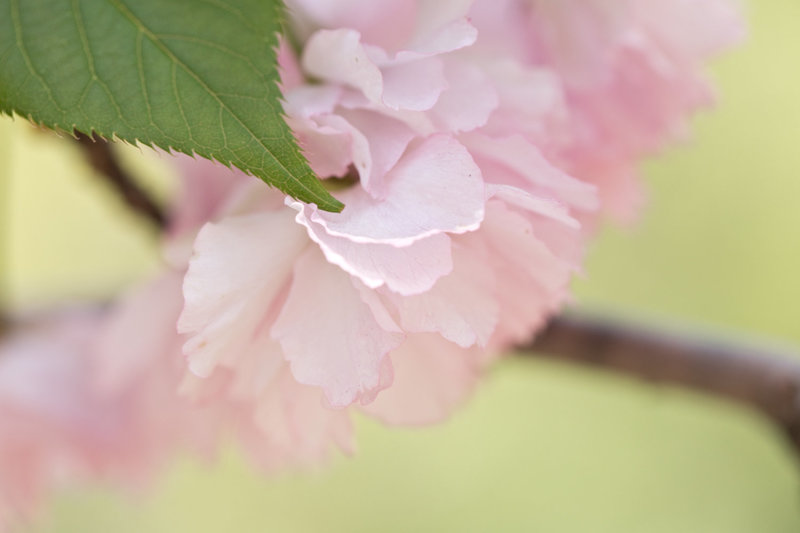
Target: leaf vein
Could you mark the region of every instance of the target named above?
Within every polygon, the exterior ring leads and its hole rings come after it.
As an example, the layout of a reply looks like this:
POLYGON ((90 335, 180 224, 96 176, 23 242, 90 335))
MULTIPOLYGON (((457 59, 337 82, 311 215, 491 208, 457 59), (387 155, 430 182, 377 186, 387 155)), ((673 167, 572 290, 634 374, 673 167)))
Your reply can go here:
POLYGON ((16 44, 22 56, 27 68, 31 74, 43 87, 49 99, 54 105, 60 114, 65 115, 65 111, 55 99, 51 89, 42 76, 35 68, 31 60, 24 42, 23 33, 19 10, 19 0, 10 0, 10 6, 12 22, 14 27, 16 44))
POLYGON ((87 60, 87 65, 91 74, 91 78, 80 99, 81 107, 91 85, 96 82, 103 90, 106 94, 115 110, 121 122, 129 129, 133 129, 123 113, 116 99, 107 84, 97 73, 94 60, 80 7, 80 0, 72 0, 73 16, 81 41, 82 49, 87 60))
MULTIPOLYGON (((178 65, 220 105, 224 107, 232 117, 265 151, 271 155, 275 163, 288 175, 293 175, 281 161, 255 132, 215 94, 201 78, 179 58, 161 41, 119 0, 109 0, 116 9, 122 14, 171 60, 178 65)), ((309 197, 324 201, 326 199, 310 189, 300 180, 295 180, 295 184, 306 192, 309 197)))
POLYGON ((146 80, 146 69, 144 68, 143 53, 143 32, 137 32, 136 47, 136 57, 137 69, 149 124, 159 132, 166 139, 171 143, 178 144, 178 140, 165 132, 155 121, 152 114, 152 109, 149 97, 149 93, 146 80))
POLYGON ((185 124, 190 141, 196 142, 193 138, 191 126, 186 116, 180 96, 177 84, 177 64, 173 62, 171 71, 172 85, 173 92, 179 112, 185 124))
POLYGON ((259 32, 263 30, 253 25, 249 18, 245 16, 242 12, 234 7, 227 4, 225 2, 213 0, 197 0, 210 5, 216 7, 233 15, 242 23, 247 27, 255 32, 259 32))

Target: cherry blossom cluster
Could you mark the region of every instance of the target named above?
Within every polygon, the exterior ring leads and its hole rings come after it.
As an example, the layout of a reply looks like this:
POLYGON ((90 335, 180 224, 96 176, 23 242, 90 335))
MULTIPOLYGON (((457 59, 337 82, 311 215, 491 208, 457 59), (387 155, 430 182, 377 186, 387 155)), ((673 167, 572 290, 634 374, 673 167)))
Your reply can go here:
POLYGON ((141 480, 176 449, 211 453, 222 435, 234 439, 265 469, 318 462, 334 448, 353 451, 351 416, 356 410, 391 424, 416 425, 440 421, 467 399, 487 365, 516 343, 527 340, 569 299, 569 281, 579 269, 586 244, 603 215, 630 220, 642 202, 636 171, 642 158, 685 136, 691 115, 714 99, 702 68, 709 57, 740 39, 743 30, 734 6, 723 0, 291 0, 290 33, 279 50, 286 117, 314 171, 347 207, 338 215, 283 196, 257 180, 213 163, 185 158, 179 162, 183 191, 176 199, 164 245, 164 272, 123 297, 106 315, 76 313, 11 337, 0 356, 0 509, 25 510, 43 490, 69 476, 141 480))

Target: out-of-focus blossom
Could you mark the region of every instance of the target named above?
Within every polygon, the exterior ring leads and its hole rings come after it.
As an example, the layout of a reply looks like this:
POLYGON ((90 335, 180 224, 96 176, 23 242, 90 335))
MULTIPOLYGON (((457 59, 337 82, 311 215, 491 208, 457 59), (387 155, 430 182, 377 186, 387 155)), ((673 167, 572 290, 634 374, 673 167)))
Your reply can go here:
MULTIPOLYGON (((97 311, 76 310, 52 315, 14 332, 0 344, 0 501, 0 527, 28 518, 51 489, 67 483, 105 481, 137 488, 148 481, 175 449, 201 445, 200 433, 191 431, 194 416, 187 403, 176 399, 175 386, 181 374, 176 366, 181 360, 153 359, 138 363, 139 368, 126 368, 124 373, 100 375, 98 335, 109 319, 97 311)), ((127 343, 115 346, 115 352, 147 347, 155 342, 126 329, 124 336, 127 343)), ((153 325, 153 320, 140 325, 153 325)))
POLYGON ((485 57, 502 56, 504 61, 523 73, 537 68, 553 74, 560 85, 566 113, 561 133, 548 132, 545 140, 550 158, 566 171, 584 181, 598 185, 604 210, 621 219, 631 219, 641 205, 641 188, 636 175, 640 159, 663 147, 666 142, 684 139, 688 133, 688 122, 694 112, 713 102, 713 92, 703 71, 705 60, 742 39, 744 31, 735 0, 659 0, 606 2, 602 0, 478 0, 473 7, 473 20, 478 28, 480 37, 474 49, 485 57))
POLYGON ((109 451, 120 442, 121 428, 112 413, 113 409, 101 410, 92 397, 89 374, 86 370, 90 366, 83 349, 88 343, 97 317, 89 315, 74 317, 53 327, 48 324, 15 333, 0 345, 0 463, 0 529, 31 511, 43 492, 59 482, 62 477, 84 477, 103 473, 108 463, 109 451))

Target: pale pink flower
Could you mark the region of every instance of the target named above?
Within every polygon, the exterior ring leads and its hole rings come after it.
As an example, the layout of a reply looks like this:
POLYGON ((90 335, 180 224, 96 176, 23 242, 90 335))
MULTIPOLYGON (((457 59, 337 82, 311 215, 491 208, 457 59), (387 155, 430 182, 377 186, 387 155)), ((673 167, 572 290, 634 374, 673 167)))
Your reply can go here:
MULTIPOLYGON (((515 1, 373 1, 319 2, 296 0, 289 3, 301 53, 297 60, 286 46, 281 51, 286 113, 313 169, 330 183, 346 207, 341 214, 323 212, 313 205, 286 199, 294 218, 275 199, 207 225, 200 231, 184 283, 185 306, 178 327, 190 338, 183 348, 196 377, 269 375, 286 363, 296 382, 321 389, 331 408, 353 405, 387 421, 412 424, 438 420, 464 399, 487 362, 508 346, 528 338, 567 300, 570 277, 579 268, 583 250, 598 212, 630 213, 637 201, 635 169, 640 157, 669 139, 709 94, 699 68, 704 57, 737 36, 736 21, 719 1, 698 11, 698 33, 710 23, 715 35, 681 40, 677 30, 661 29, 644 7, 634 3, 515 1)), ((661 11, 658 20, 683 25, 693 3, 651 1, 661 11)), ((265 379, 251 383, 250 397, 257 406, 259 394, 269 390, 265 379)))
POLYGON ((684 134, 690 114, 709 102, 712 93, 700 69, 707 57, 739 38, 742 27, 725 0, 660 0, 605 2, 598 0, 290 0, 291 22, 301 57, 284 44, 280 51, 286 114, 312 166, 347 207, 337 215, 288 198, 253 179, 208 162, 182 159, 183 190, 173 210, 165 245, 165 273, 129 293, 104 317, 78 315, 13 337, 0 348, 0 501, 15 512, 30 509, 42 492, 66 477, 141 480, 177 448, 210 455, 223 435, 236 439, 263 468, 320 462, 335 448, 353 451, 350 413, 357 409, 392 424, 427 424, 443 419, 468 397, 486 366, 505 349, 532 336, 569 298, 568 287, 601 212, 630 218, 640 200, 636 170, 641 157, 684 134))
MULTIPOLYGON (((300 64, 304 72, 324 82, 314 86, 285 80, 286 111, 314 169, 323 176, 357 175, 359 183, 336 194, 347 206, 341 214, 324 213, 312 205, 286 201, 298 213, 292 218, 281 205, 223 219, 200 230, 184 285, 186 305, 178 326, 191 337, 184 348, 194 374, 211 377, 218 368, 243 373, 240 358, 255 345, 274 343, 274 350, 261 349, 261 366, 271 358, 289 363, 292 375, 299 383, 322 388, 331 407, 371 403, 398 378, 394 394, 367 409, 378 416, 383 405, 388 419, 410 423, 432 422, 462 400, 487 360, 511 343, 526 338, 566 298, 566 286, 578 263, 583 235, 572 211, 584 212, 597 207, 593 187, 568 176, 550 164, 531 142, 510 130, 504 138, 479 133, 500 101, 488 73, 451 53, 475 43, 476 30, 466 17, 470 2, 420 2, 405 14, 411 22, 399 22, 404 38, 393 35, 389 45, 381 32, 369 32, 369 22, 380 15, 363 11, 357 1, 316 10, 297 1, 294 13, 299 25, 309 29, 300 64), (406 413, 397 410, 403 390, 413 395, 415 379, 430 384, 430 401, 405 402, 406 413), (329 30, 352 9, 359 12, 361 26, 329 30), (437 356, 418 354, 420 347, 437 348, 437 356), (438 386, 444 398, 435 401, 438 386)), ((285 48, 281 57, 290 73, 298 71, 285 48)))

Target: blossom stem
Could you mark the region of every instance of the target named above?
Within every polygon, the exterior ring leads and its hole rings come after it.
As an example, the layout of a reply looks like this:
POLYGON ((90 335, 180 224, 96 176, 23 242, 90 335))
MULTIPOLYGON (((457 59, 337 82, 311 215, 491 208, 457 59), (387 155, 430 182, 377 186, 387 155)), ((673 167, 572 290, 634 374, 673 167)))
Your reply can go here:
POLYGON ((109 142, 95 135, 91 136, 75 131, 76 141, 83 151, 90 165, 115 189, 131 210, 143 216, 160 229, 164 229, 167 224, 167 217, 162 209, 137 183, 135 179, 128 174, 122 166, 113 152, 109 142))
POLYGON ((532 343, 520 350, 523 355, 559 360, 600 368, 656 384, 672 385, 733 400, 760 411, 780 427, 796 450, 800 452, 800 355, 788 351, 713 340, 697 335, 668 333, 591 316, 576 314, 569 314, 554 318, 532 343))

